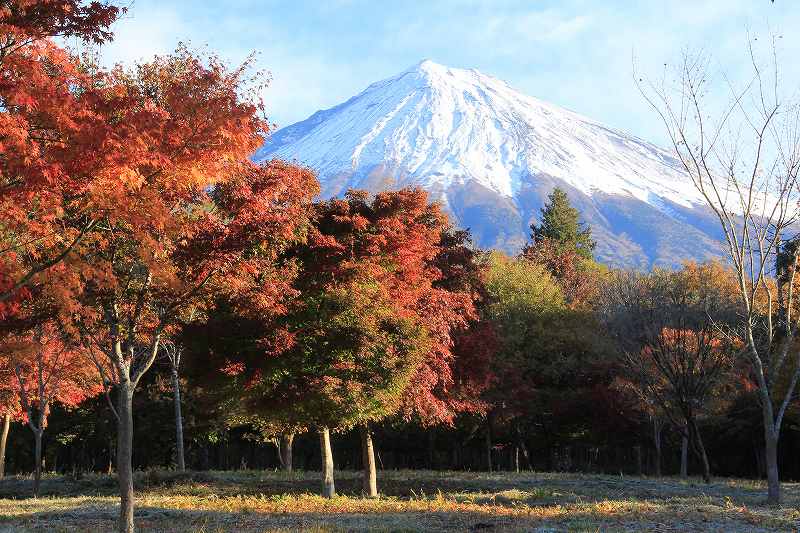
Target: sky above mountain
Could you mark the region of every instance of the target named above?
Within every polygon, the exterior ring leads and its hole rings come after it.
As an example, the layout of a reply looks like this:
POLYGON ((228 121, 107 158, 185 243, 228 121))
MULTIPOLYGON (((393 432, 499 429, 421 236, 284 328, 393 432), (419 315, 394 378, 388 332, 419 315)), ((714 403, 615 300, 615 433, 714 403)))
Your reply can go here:
POLYGON ((778 47, 784 66, 782 77, 789 87, 800 83, 800 63, 790 59, 800 56, 800 35, 791 30, 800 24, 800 8, 794 0, 636 0, 491 1, 379 2, 349 0, 315 1, 311 0, 275 1, 230 0, 224 1, 135 0, 116 28, 117 39, 102 51, 105 63, 128 62, 171 51, 180 40, 198 47, 206 45, 234 63, 258 51, 258 66, 272 72, 273 81, 265 96, 271 120, 284 127, 361 91, 371 82, 388 77, 426 57, 454 67, 475 68, 499 78, 523 92, 551 102, 655 142, 665 143, 661 125, 639 96, 632 77, 632 56, 643 71, 657 75, 686 49, 703 49, 713 55, 711 71, 726 72, 735 79, 749 68, 746 47, 748 32, 766 42, 771 33, 779 36, 778 47))

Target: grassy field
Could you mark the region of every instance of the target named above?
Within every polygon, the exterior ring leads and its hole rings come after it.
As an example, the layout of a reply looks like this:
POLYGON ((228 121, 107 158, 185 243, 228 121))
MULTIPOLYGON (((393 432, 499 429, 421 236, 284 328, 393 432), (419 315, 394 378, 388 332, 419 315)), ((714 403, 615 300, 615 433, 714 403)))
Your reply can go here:
MULTIPOLYGON (((800 484, 785 484, 786 502, 780 509, 764 506, 764 488, 760 482, 717 479, 709 486, 695 480, 661 479, 544 473, 481 473, 402 471, 378 472, 382 498, 374 500, 358 498, 359 475, 352 472, 337 472, 337 488, 342 495, 329 501, 313 494, 318 488, 318 472, 288 474, 258 471, 173 473, 156 471, 137 474, 137 523, 141 531, 255 532, 278 531, 338 532, 342 531, 433 532, 458 531, 723 531, 728 532, 797 531, 800 526, 800 484)), ((11 477, 0 482, 0 533, 30 531, 112 531, 116 512, 115 481, 112 477, 92 475, 76 481, 70 478, 48 477, 43 481, 43 498, 30 499, 31 479, 11 477)))

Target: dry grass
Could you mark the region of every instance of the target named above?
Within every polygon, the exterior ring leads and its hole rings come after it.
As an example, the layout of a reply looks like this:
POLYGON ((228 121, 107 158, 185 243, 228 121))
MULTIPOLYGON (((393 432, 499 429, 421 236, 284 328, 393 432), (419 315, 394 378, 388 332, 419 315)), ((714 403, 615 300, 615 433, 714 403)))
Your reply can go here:
MULTIPOLYGON (((254 532, 283 531, 331 532, 348 531, 504 531, 735 531, 797 531, 800 526, 800 484, 785 484, 786 503, 781 509, 764 506, 764 488, 760 482, 737 480, 717 480, 710 485, 670 478, 662 480, 605 476, 541 473, 493 474, 456 472, 396 471, 379 473, 383 497, 374 500, 358 498, 359 474, 339 471, 336 484, 343 495, 329 501, 313 494, 318 486, 318 472, 288 474, 246 470, 240 472, 148 472, 137 475, 137 524, 144 531, 254 532)), ((89 476, 77 482, 69 478, 47 477, 43 485, 45 497, 30 499, 30 479, 12 478, 0 482, 0 533, 30 531, 112 531, 117 507, 113 479, 105 476, 89 476)))

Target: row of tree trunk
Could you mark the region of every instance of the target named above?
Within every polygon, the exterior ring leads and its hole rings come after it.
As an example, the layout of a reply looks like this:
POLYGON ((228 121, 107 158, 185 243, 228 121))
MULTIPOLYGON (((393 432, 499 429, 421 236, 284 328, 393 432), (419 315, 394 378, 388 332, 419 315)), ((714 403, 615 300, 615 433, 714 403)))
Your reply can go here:
MULTIPOLYGON (((362 494, 368 497, 377 497, 377 471, 374 444, 369 426, 365 425, 360 428, 363 473, 362 494)), ((329 428, 323 427, 318 430, 320 442, 322 473, 322 495, 329 498, 335 497, 334 465, 329 428)), ((709 463, 699 434, 689 431, 682 435, 680 476, 688 478, 688 459, 690 444, 696 438, 692 446, 701 461, 704 479, 709 482, 709 463)), ((291 445, 294 435, 285 435, 281 437, 279 449, 282 467, 287 471, 291 471, 291 445)), ((520 472, 520 454, 524 458, 530 470, 529 454, 522 439, 513 449, 514 471, 520 472)), ((485 434, 487 472, 493 472, 493 447, 491 429, 489 425, 485 434)), ((656 475, 661 477, 661 426, 657 424, 654 433, 656 456, 656 475)), ((641 462, 641 448, 639 448, 639 458, 641 462)))
MULTIPOLYGON (((368 426, 361 426, 360 431, 364 474, 362 491, 365 495, 371 497, 377 496, 376 466, 374 446, 371 432, 368 426)), ((688 455, 690 443, 696 439, 692 447, 703 468, 703 477, 707 481, 711 478, 708 458, 696 427, 682 435, 680 474, 683 478, 688 476, 688 455)), ((330 440, 330 431, 326 428, 319 430, 324 477, 324 494, 335 494, 333 479, 333 461, 330 440)), ((174 396, 176 428, 176 463, 179 471, 185 471, 185 465, 180 402, 180 392, 177 375, 173 375, 174 396)), ((285 472, 293 472, 292 449, 295 434, 283 434, 276 440, 281 467, 285 472)), ((34 493, 38 497, 41 477, 42 443, 42 431, 34 430, 35 448, 34 493)), ((0 477, 4 476, 6 447, 11 419, 7 412, 3 417, 0 433, 0 477)), ((661 476, 661 441, 662 425, 654 420, 655 476, 661 476)), ((519 438, 519 443, 514 447, 513 458, 513 468, 517 473, 521 470, 520 454, 530 470, 529 454, 523 440, 519 438)), ((493 472, 493 449, 491 427, 487 426, 485 434, 487 471, 493 472)))
MULTIPOLYGON (((360 427, 363 472, 362 493, 368 497, 377 497, 377 470, 372 432, 367 424, 360 427)), ((710 468, 704 445, 696 425, 688 425, 682 436, 680 471, 682 477, 688 477, 688 457, 690 447, 701 463, 703 479, 710 482, 710 468)), ((322 493, 327 497, 335 497, 334 464, 331 447, 330 432, 328 428, 320 428, 319 433, 322 462, 322 493)), ((177 372, 173 372, 172 379, 176 428, 176 461, 178 470, 185 471, 180 390, 177 372)), ((117 454, 126 454, 132 435, 127 433, 132 429, 131 411, 124 401, 128 395, 123 395, 117 411, 122 417, 117 443, 117 454)), ((293 472, 292 452, 294 434, 283 434, 276 441, 281 467, 285 472, 293 472)), ((34 495, 39 496, 42 468, 42 429, 31 424, 35 439, 34 495)), ((0 433, 0 478, 5 474, 5 454, 11 419, 10 414, 4 413, 0 433)), ((661 446, 663 425, 654 419, 653 424, 653 436, 655 452, 655 476, 661 476, 661 446)), ((521 468, 520 454, 530 470, 529 454, 523 439, 519 438, 513 453, 513 468, 518 473, 521 468)), ((487 472, 493 472, 493 445, 491 424, 487 424, 485 434, 487 472)), ((122 467, 118 472, 121 481, 132 488, 133 480, 132 469, 125 468, 126 461, 117 461, 122 467)), ((639 461, 641 461, 641 450, 639 450, 639 461)))
MULTIPOLYGON (((377 485, 377 471, 372 433, 368 425, 362 425, 360 429, 363 471, 362 492, 364 496, 373 498, 378 496, 377 485)), ((322 496, 332 498, 336 496, 334 474, 334 464, 330 439, 330 429, 324 426, 318 430, 320 441, 322 472, 322 496)), ((291 465, 291 458, 287 464, 291 465)), ((288 453, 291 454, 291 448, 288 453)))

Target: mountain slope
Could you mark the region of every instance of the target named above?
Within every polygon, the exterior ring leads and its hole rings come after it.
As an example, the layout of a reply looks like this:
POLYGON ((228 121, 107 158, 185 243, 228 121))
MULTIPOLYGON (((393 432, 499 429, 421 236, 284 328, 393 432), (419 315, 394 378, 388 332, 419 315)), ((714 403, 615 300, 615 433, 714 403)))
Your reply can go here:
POLYGON ((718 232, 698 193, 668 151, 561 108, 517 92, 502 81, 474 70, 452 69, 426 60, 399 74, 375 84, 343 103, 276 132, 255 155, 256 161, 274 157, 297 161, 318 171, 324 197, 340 195, 349 188, 364 188, 372 191, 420 185, 443 203, 458 225, 471 228, 479 246, 501 248, 511 252, 519 250, 527 239, 529 223, 536 219, 549 191, 556 186, 565 189, 594 231, 598 241, 597 258, 612 264, 643 267, 653 264, 674 265, 684 259, 703 259, 721 254, 718 232))

